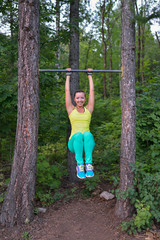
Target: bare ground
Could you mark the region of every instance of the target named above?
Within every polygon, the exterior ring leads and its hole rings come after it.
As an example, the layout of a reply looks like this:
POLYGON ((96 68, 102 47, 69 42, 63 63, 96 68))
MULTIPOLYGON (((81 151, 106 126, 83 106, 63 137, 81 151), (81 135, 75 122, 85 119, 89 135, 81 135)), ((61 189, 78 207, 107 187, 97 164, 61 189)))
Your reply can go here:
POLYGON ((0 240, 22 240, 26 239, 35 240, 96 240, 138 240, 147 239, 144 235, 134 236, 130 236, 126 233, 121 231, 120 225, 122 221, 116 217, 115 217, 114 213, 115 203, 115 199, 107 201, 100 198, 100 197, 96 196, 95 197, 86 199, 75 198, 69 202, 59 202, 52 205, 47 209, 46 213, 39 213, 30 224, 20 226, 16 226, 12 228, 0 227, 0 240), (25 235, 29 234, 29 239, 25 235))
MULTIPOLYGON (((84 194, 81 194, 84 187, 83 183, 71 184, 66 180, 63 184, 63 188, 59 191, 63 193, 67 190, 68 194, 73 188, 78 190, 74 192, 74 196, 67 199, 67 196, 58 201, 46 208, 46 213, 41 213, 39 212, 31 223, 12 227, 12 228, 0 226, 0 240, 58 240, 56 239, 63 240, 160 240, 160 224, 147 231, 140 234, 136 236, 131 236, 121 230, 121 224, 122 220, 116 217, 114 213, 115 209, 116 199, 114 199, 107 201, 104 199, 100 198, 100 192, 105 191, 111 191, 113 187, 110 183, 101 183, 95 190, 92 197, 84 198, 84 194)), ((40 206, 38 202, 36 202, 36 207, 40 206)))

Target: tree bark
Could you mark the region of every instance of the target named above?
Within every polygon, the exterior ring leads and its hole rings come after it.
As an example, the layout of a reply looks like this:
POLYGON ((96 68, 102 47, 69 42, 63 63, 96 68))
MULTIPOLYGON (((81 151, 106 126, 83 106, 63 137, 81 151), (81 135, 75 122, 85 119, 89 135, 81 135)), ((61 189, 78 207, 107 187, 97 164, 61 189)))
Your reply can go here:
MULTIPOLYGON (((109 8, 108 7, 107 22, 107 26, 108 38, 109 54, 109 69, 112 70, 112 36, 111 38, 112 34, 113 25, 111 29, 110 24, 110 14, 112 3, 112 1, 110 1, 109 8)), ((110 73, 109 76, 109 94, 111 100, 112 97, 112 73, 110 73)))
MULTIPOLYGON (((145 80, 144 77, 144 73, 143 68, 144 68, 145 46, 145 27, 146 23, 145 23, 138 21, 138 43, 137 60, 137 80, 142 83, 143 85, 145 80), (141 73, 140 71, 141 69, 141 73)), ((142 0, 141 3, 140 11, 138 13, 138 7, 136 2, 136 11, 137 15, 139 15, 143 18, 145 19, 146 17, 147 2, 146 0, 143 2, 142 0)))
POLYGON ((8 4, 10 4, 10 25, 11 39, 11 54, 10 52, 11 60, 11 65, 10 63, 11 69, 11 76, 13 79, 13 72, 15 59, 14 55, 15 57, 14 50, 14 43, 13 28, 14 21, 13 18, 13 8, 12 3, 13 5, 12 1, 8 4))
MULTIPOLYGON (((137 81, 140 82, 140 73, 141 59, 141 31, 140 22, 136 23, 138 24, 138 43, 137 58, 137 81)), ((137 3, 135 0, 136 8, 136 14, 138 15, 139 14, 138 9, 137 3)))
MULTIPOLYGON (((107 45, 105 39, 104 27, 105 11, 105 1, 107 0, 104 0, 103 5, 101 7, 101 19, 102 17, 101 21, 102 19, 101 28, 102 38, 103 48, 103 52, 104 64, 104 68, 106 71, 107 65, 107 45)), ((105 99, 107 95, 106 90, 106 75, 104 72, 103 77, 103 96, 105 99)))
MULTIPOLYGON (((110 70, 112 70, 112 42, 110 41, 109 47, 110 45, 109 49, 110 47, 110 53, 109 58, 110 56, 109 60, 110 58, 110 70)), ((112 99, 112 74, 111 72, 109 78, 110 76, 110 99, 112 99)))
MULTIPOLYGON (((134 12, 134 4, 132 0, 122 0, 122 36, 121 57, 123 73, 121 85, 122 99, 122 116, 121 121, 122 119, 121 132, 121 147, 120 170, 120 192, 122 193, 126 191, 131 187, 133 187, 134 173, 133 173, 131 164, 135 164, 136 158, 136 105, 135 82, 135 35, 134 12)), ((133 207, 130 203, 128 198, 124 199, 121 197, 116 204, 115 214, 121 218, 125 218, 132 215, 133 211, 133 207)))
POLYGON ((160 40, 157 32, 155 32, 155 33, 157 40, 159 48, 160 48, 160 40))
POLYGON ((145 48, 144 50, 145 46, 145 35, 144 37, 145 29, 145 24, 146 23, 142 24, 141 31, 141 80, 143 85, 144 83, 144 71, 143 73, 144 67, 144 54, 145 48))
MULTIPOLYGON (((142 23, 141 30, 141 73, 142 83, 143 85, 145 81, 144 76, 144 65, 145 49, 145 29, 146 23, 144 23, 146 22, 142 23)), ((143 7, 142 15, 145 19, 146 17, 147 2, 148 1, 144 0, 144 5, 142 0, 142 3, 141 3, 143 7)))
POLYGON ((56 0, 56 35, 58 44, 57 45, 57 50, 56 55, 58 62, 60 59, 60 44, 59 37, 60 23, 60 4, 59 0, 56 0))
MULTIPOLYGON (((79 69, 79 0, 72 0, 70 4, 70 23, 71 27, 70 32, 70 45, 69 60, 69 64, 72 69, 79 69)), ((75 182, 79 180, 78 179, 76 175, 76 162, 74 154, 69 151, 69 148, 68 150, 68 163, 69 179, 71 182, 75 182)), ((79 73, 77 72, 73 72, 71 76, 70 83, 70 91, 73 104, 74 104, 74 93, 79 87, 79 73)), ((71 127, 69 125, 68 132, 68 138, 69 136, 71 131, 71 127)))
POLYGON ((33 218, 35 188, 36 170, 37 149, 38 141, 39 104, 39 45, 40 40, 39 25, 39 0, 19 0, 19 19, 18 60, 18 101, 17 124, 15 144, 14 157, 12 168, 10 181, 4 201, 0 218, 2 225, 13 226, 13 225, 31 221, 33 218))
POLYGON ((138 24, 138 44, 137 59, 137 81, 140 82, 140 73, 141 59, 141 38, 140 40, 141 36, 140 38, 141 34, 141 30, 139 22, 138 24))
POLYGON ((88 47, 86 57, 85 65, 84 69, 87 69, 88 62, 89 56, 89 52, 91 48, 92 39, 93 37, 93 35, 92 32, 89 38, 88 47))

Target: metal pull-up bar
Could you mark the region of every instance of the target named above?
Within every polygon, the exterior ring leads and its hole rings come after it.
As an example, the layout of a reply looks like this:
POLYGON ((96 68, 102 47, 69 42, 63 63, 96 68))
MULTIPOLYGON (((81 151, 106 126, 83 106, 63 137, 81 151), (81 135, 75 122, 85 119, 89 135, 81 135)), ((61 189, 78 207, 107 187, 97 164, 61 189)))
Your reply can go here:
MULTIPOLYGON (((86 73, 90 71, 87 70, 73 69, 72 69, 69 71, 65 69, 39 69, 40 72, 86 72, 86 73)), ((121 70, 93 70, 90 72, 97 73, 101 72, 104 73, 121 73, 121 70)))

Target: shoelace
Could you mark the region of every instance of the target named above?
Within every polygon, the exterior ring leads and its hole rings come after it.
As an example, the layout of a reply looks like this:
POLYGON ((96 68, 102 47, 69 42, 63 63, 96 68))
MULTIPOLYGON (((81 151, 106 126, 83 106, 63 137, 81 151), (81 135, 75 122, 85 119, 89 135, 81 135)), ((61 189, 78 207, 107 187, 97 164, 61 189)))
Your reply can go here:
POLYGON ((79 165, 78 167, 78 171, 81 172, 85 171, 84 170, 84 165, 79 165))
POLYGON ((93 170, 93 166, 91 164, 87 164, 89 165, 86 165, 86 170, 88 171, 92 171, 93 170))

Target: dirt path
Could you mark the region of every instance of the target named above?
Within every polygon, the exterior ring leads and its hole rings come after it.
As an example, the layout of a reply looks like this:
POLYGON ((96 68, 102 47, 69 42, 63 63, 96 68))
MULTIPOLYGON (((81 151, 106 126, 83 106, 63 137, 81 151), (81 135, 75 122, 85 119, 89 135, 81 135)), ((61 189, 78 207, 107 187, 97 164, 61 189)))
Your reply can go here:
POLYGON ((68 203, 54 204, 48 208, 46 213, 37 215, 32 223, 20 227, 8 228, 0 227, 0 240, 20 240, 24 239, 37 240, 97 240, 141 240, 146 238, 142 236, 138 237, 129 236, 120 230, 120 219, 116 218, 114 215, 115 200, 105 201, 97 197, 93 198, 85 199, 75 199, 68 203), (29 233, 31 238, 24 238, 24 233, 29 233))

